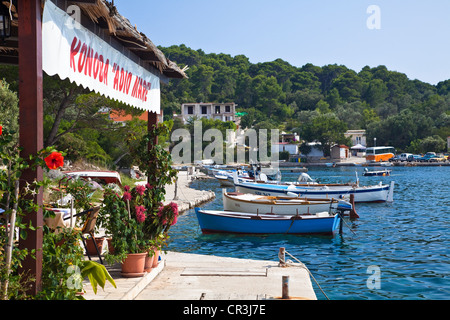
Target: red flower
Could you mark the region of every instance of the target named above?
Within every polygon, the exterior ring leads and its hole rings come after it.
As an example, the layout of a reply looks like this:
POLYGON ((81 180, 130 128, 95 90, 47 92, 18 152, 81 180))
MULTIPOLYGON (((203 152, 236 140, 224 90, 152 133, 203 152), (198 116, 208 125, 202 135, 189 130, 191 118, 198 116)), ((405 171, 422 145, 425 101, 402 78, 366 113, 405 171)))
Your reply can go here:
POLYGON ((145 186, 139 185, 137 185, 135 189, 136 189, 136 191, 139 195, 143 195, 146 189, 145 186))
POLYGON ((49 169, 53 170, 63 166, 64 164, 64 158, 61 153, 57 152, 52 152, 49 156, 44 159, 46 164, 49 169))
POLYGON ((136 218, 139 223, 141 223, 145 221, 146 217, 145 213, 146 209, 142 206, 137 206, 135 207, 136 213, 136 218))
POLYGON ((125 191, 123 195, 123 198, 125 201, 133 199, 132 198, 132 197, 131 193, 125 191))
POLYGON ((2 135, 2 128, 3 128, 0 124, 0 135, 2 135))

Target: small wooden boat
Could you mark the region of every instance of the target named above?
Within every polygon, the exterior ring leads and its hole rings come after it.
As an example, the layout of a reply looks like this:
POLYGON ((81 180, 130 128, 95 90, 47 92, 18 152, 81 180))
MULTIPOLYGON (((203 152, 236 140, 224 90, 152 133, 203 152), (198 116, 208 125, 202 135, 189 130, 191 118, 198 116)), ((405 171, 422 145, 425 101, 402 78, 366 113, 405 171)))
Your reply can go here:
POLYGON ((216 180, 218 180, 221 186, 229 187, 233 187, 234 185, 235 184, 231 181, 229 179, 228 175, 216 174, 214 176, 216 180))
POLYGON ((314 215, 296 215, 292 216, 284 215, 262 215, 250 213, 204 210, 195 207, 195 210, 200 227, 203 233, 225 233, 248 234, 334 234, 338 228, 340 223, 340 218, 339 214, 334 214, 330 215, 328 212, 318 213, 314 215))
POLYGON ((392 181, 390 185, 383 185, 383 184, 367 186, 360 186, 359 184, 351 185, 312 185, 280 184, 274 184, 258 182, 246 182, 234 176, 234 184, 237 192, 246 193, 251 193, 259 195, 274 196, 292 196, 312 198, 333 198, 338 199, 348 197, 353 194, 355 202, 393 202, 394 182, 392 181))
POLYGON ((363 174, 363 176, 390 176, 390 174, 392 170, 385 169, 383 170, 378 170, 370 171, 366 168, 365 167, 363 174))
POLYGON ((92 171, 86 170, 88 171, 73 171, 63 172, 64 174, 68 176, 77 178, 79 177, 88 180, 97 180, 106 184, 113 183, 118 184, 116 185, 121 185, 121 178, 119 173, 115 171, 92 171))
POLYGON ((232 211, 252 213, 285 215, 308 214, 314 214, 320 212, 329 212, 337 210, 348 211, 352 210, 352 205, 347 201, 331 198, 325 199, 300 198, 296 197, 266 196, 251 194, 247 194, 235 192, 226 192, 223 188, 223 209, 226 211, 232 211))

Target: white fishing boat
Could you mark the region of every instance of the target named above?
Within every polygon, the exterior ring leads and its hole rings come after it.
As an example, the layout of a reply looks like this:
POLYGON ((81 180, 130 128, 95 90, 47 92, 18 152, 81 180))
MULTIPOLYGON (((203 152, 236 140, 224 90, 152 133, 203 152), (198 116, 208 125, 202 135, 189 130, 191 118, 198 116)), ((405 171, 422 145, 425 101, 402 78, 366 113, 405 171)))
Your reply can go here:
POLYGON ((226 174, 219 173, 214 175, 215 179, 219 181, 220 185, 226 187, 233 187, 234 185, 233 181, 231 180, 229 180, 229 176, 226 174))
POLYGON ((392 170, 385 169, 383 170, 379 170, 369 171, 368 168, 365 168, 363 174, 363 176, 390 176, 390 174, 392 170))
POLYGON ((119 173, 115 171, 103 171, 88 170, 84 171, 71 171, 63 172, 65 175, 76 178, 82 178, 88 180, 97 180, 102 182, 106 184, 113 183, 118 184, 116 185, 121 185, 121 178, 119 173))
POLYGON ((231 171, 223 170, 218 170, 214 172, 214 178, 218 180, 221 185, 221 186, 232 187, 234 186, 233 178, 234 172, 238 172, 237 173, 239 179, 250 180, 255 180, 252 178, 250 178, 248 172, 244 170, 231 171))
POLYGON ((338 199, 348 197, 353 194, 355 202, 392 202, 393 200, 394 182, 392 181, 390 185, 380 183, 379 185, 365 186, 361 186, 357 183, 352 185, 309 185, 287 184, 276 184, 257 182, 244 181, 234 176, 234 184, 237 192, 246 193, 252 193, 257 195, 274 196, 291 196, 313 198, 333 198, 338 199))
POLYGON ((268 196, 264 196, 252 194, 246 194, 234 192, 227 192, 223 189, 223 209, 226 211, 230 211, 265 214, 292 215, 301 214, 299 215, 310 214, 315 214, 319 212, 329 212, 338 210, 345 211, 350 211, 353 207, 348 201, 337 199, 327 198, 329 199, 316 199, 292 197, 284 196, 285 197, 268 196))

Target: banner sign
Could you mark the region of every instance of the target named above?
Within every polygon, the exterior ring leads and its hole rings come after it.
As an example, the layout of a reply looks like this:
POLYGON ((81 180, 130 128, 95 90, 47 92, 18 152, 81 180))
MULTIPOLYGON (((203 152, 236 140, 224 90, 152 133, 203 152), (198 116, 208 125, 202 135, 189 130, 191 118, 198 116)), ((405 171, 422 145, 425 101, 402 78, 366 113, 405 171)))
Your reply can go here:
POLYGON ((63 79, 68 79, 77 84, 110 98, 146 111, 160 113, 160 81, 159 77, 140 66, 118 51, 76 21, 50 1, 46 1, 44 9, 42 31, 43 55, 43 70, 50 76, 57 74, 63 79))

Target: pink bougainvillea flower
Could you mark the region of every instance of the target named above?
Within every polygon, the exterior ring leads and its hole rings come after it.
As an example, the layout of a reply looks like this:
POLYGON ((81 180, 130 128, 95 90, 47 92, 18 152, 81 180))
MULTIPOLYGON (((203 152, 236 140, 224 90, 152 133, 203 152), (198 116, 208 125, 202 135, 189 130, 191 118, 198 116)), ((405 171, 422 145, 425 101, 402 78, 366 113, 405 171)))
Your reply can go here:
POLYGON ((146 210, 144 206, 137 206, 135 207, 136 213, 136 218, 139 223, 141 223, 145 221, 146 217, 145 212, 146 210))
POLYGON ((145 186, 139 185, 135 187, 136 191, 139 195, 143 195, 146 189, 145 186))
POLYGON ((123 195, 123 200, 128 201, 126 200, 130 201, 132 198, 132 197, 131 193, 130 193, 126 191, 125 191, 123 195))
POLYGON ((177 222, 177 216, 175 216, 171 224, 171 226, 175 225, 177 222))
POLYGON ((157 216, 161 218, 163 214, 164 210, 164 207, 162 206, 160 206, 158 210, 157 216))
POLYGON ((49 169, 54 170, 64 165, 64 158, 61 153, 57 152, 52 152, 49 156, 44 159, 46 164, 49 169))
POLYGON ((177 216, 178 214, 178 205, 176 203, 172 202, 169 205, 174 215, 177 216))

